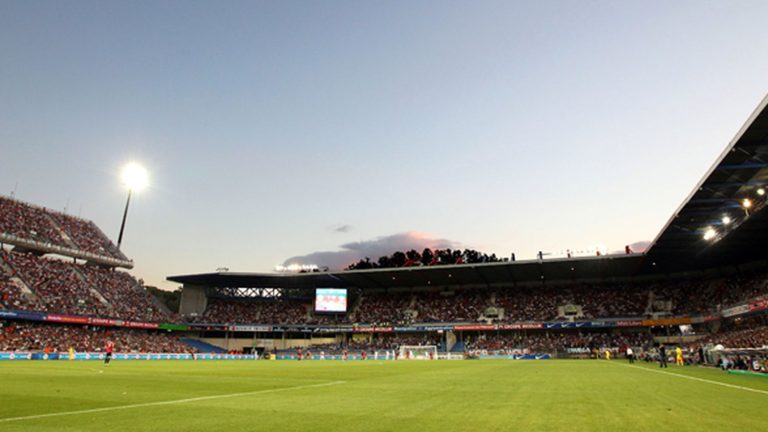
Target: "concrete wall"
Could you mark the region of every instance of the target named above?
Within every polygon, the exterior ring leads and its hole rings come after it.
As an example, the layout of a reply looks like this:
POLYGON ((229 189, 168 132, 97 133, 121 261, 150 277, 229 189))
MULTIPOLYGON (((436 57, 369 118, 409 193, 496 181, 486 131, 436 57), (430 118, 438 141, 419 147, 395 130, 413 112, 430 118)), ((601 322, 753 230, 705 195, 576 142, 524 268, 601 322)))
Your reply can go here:
POLYGON ((205 288, 202 286, 191 285, 185 284, 182 290, 180 302, 180 309, 179 311, 181 315, 189 315, 193 314, 202 315, 207 306, 207 297, 205 293, 205 288))

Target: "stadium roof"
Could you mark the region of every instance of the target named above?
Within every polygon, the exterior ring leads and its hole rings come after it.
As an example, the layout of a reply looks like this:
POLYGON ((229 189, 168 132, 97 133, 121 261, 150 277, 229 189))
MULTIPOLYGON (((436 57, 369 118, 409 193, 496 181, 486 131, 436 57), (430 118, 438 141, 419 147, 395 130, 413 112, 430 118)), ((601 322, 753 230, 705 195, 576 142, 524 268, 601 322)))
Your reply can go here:
POLYGON ((673 215, 651 245, 646 254, 621 255, 492 263, 308 273, 245 273, 221 272, 167 277, 171 282, 212 287, 305 288, 318 287, 356 287, 362 289, 383 289, 407 287, 452 286, 470 287, 498 286, 549 281, 615 281, 644 276, 653 277, 678 272, 695 271, 768 259, 768 215, 764 210, 768 196, 763 189, 768 187, 768 96, 760 104, 717 160, 673 215), (749 200, 749 207, 744 205, 745 198, 749 200))
POLYGON ((768 222, 763 208, 766 200, 765 189, 768 185, 768 96, 762 101, 717 160, 673 215, 651 245, 648 252, 649 256, 679 269, 704 268, 719 264, 732 264, 752 259, 766 258, 765 242, 768 238, 768 222))
POLYGON ((508 285, 546 281, 618 280, 638 273, 645 259, 643 254, 596 257, 489 263, 448 265, 327 272, 301 273, 246 273, 222 272, 168 277, 168 280, 186 284, 214 287, 253 287, 276 288, 355 287, 362 289, 378 289, 441 286, 483 287, 508 285))

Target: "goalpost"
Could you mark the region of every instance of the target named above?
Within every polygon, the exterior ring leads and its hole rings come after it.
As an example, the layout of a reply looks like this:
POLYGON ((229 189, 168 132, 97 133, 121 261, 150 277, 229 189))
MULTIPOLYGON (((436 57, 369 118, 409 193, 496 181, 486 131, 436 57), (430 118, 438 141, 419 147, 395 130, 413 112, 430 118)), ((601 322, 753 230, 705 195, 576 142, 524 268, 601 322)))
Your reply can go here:
POLYGON ((399 348, 399 354, 398 359, 403 360, 438 360, 437 346, 433 345, 401 345, 399 348))

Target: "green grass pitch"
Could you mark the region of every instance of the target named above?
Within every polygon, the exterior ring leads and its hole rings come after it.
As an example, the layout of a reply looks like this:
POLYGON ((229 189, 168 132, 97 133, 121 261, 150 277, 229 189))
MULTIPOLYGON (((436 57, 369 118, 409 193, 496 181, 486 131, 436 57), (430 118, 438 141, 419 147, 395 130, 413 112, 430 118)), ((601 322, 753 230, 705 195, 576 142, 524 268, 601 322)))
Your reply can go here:
POLYGON ((114 361, 107 369, 99 362, 0 362, 0 431, 236 431, 420 431, 690 431, 727 430, 768 431, 768 378, 728 375, 713 369, 671 366, 664 375, 653 364, 630 367, 623 361, 521 361, 485 360, 477 361, 402 361, 398 362, 322 361, 114 361))

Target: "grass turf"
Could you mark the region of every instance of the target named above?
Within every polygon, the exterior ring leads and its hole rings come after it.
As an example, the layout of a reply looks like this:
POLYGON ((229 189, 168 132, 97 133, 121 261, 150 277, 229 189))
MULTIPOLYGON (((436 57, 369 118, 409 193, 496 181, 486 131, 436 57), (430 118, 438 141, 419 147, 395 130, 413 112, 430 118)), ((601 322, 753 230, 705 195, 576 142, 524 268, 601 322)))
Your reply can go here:
POLYGON ((729 375, 717 370, 692 367, 671 367, 662 375, 654 365, 631 367, 620 361, 522 361, 486 360, 478 361, 388 362, 292 361, 115 361, 107 369, 99 362, 0 362, 0 431, 99 431, 108 430, 147 431, 385 431, 635 431, 768 430, 768 380, 758 377, 729 375), (670 373, 759 390, 758 392, 674 376, 670 373), (70 414, 38 417, 58 413, 70 414))

